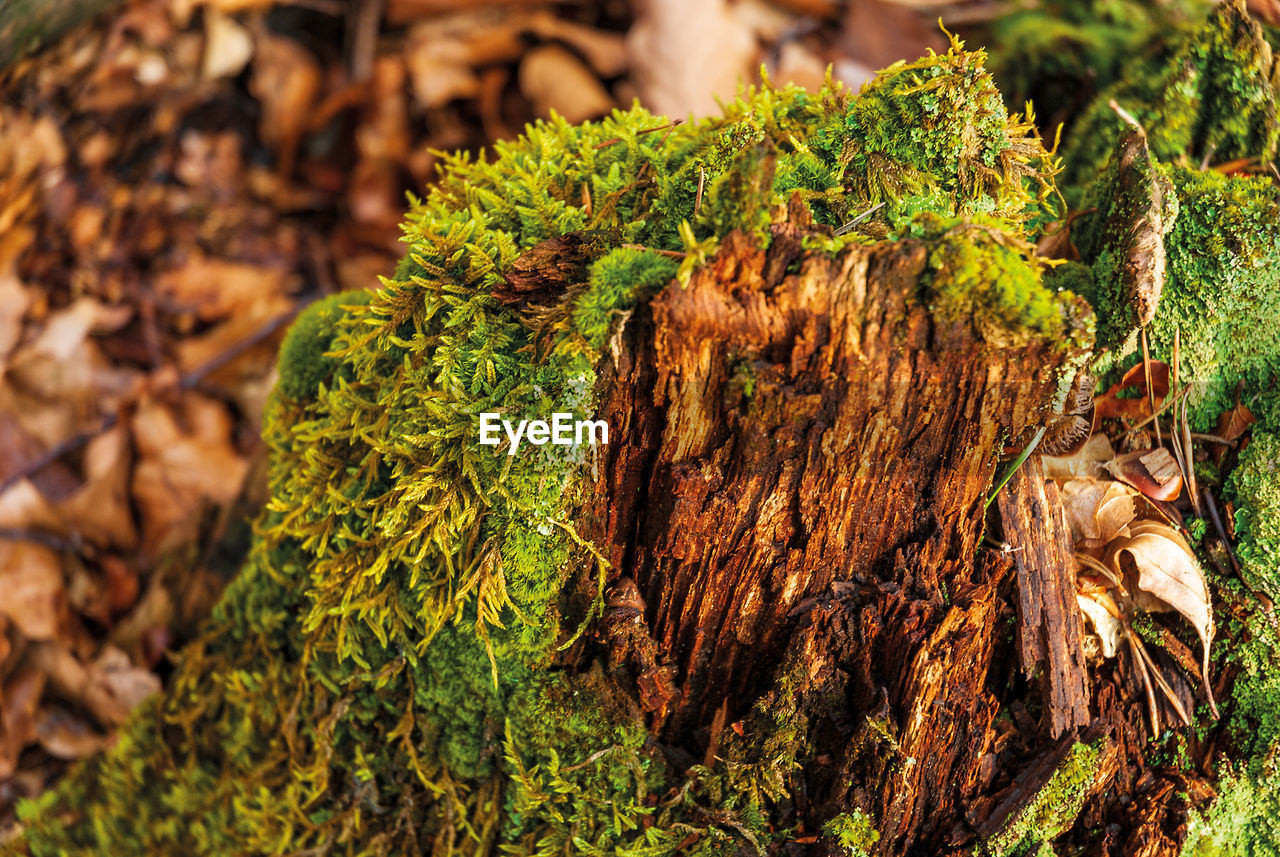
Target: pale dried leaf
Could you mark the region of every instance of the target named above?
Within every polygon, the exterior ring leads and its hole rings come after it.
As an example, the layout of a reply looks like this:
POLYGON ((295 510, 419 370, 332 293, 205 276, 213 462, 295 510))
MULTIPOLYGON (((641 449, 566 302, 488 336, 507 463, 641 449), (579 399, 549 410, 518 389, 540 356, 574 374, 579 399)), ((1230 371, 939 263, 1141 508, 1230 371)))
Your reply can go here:
POLYGON ((1102 597, 1110 602, 1110 598, 1103 593, 1078 594, 1077 602, 1090 627, 1099 640, 1101 654, 1108 659, 1116 655, 1122 632, 1121 620, 1101 602, 1102 597))
POLYGON ((1099 432, 1090 437, 1081 449, 1069 456, 1055 456, 1043 455, 1042 460, 1046 475, 1060 483, 1064 483, 1074 479, 1099 479, 1103 474, 1103 464, 1116 456, 1110 441, 1104 433, 1099 432))
POLYGON ((1103 481, 1076 479, 1063 485, 1062 500, 1073 539, 1078 546, 1101 547, 1123 532, 1136 516, 1135 491, 1122 484, 1111 480, 1103 481))
POLYGON ((206 7, 204 20, 206 41, 203 59, 202 75, 207 81, 238 75, 245 67, 253 55, 254 45, 252 37, 247 28, 215 7, 206 7))
POLYGON ((1112 568, 1125 577, 1137 607, 1149 612, 1176 611, 1192 624, 1207 650, 1213 635, 1212 609, 1207 582, 1192 549, 1175 529, 1161 522, 1139 521, 1130 526, 1130 536, 1117 538, 1108 549, 1106 561, 1112 568))
POLYGON ((104 726, 117 726, 126 719, 130 711, 147 697, 161 689, 160 681, 150 670, 134 666, 125 653, 108 644, 89 666, 89 678, 83 694, 83 703, 104 726))
POLYGON ((676 117, 717 115, 721 112, 717 100, 729 101, 733 98, 741 81, 753 78, 759 50, 752 29, 736 17, 726 0, 638 0, 634 5, 636 17, 627 37, 627 52, 633 79, 640 91, 642 103, 654 113, 676 117))
POLYGON ((0 613, 6 616, 26 638, 34 640, 50 640, 57 634, 66 604, 66 596, 60 558, 53 550, 30 541, 0 539, 0 613))
POLYGON ((620 75, 626 70, 626 54, 624 37, 617 33, 608 32, 585 26, 559 18, 546 10, 539 10, 531 19, 528 25, 530 31, 545 40, 557 40, 568 44, 583 56, 592 69, 599 77, 610 78, 620 75))
POLYGON ((0 695, 0 782, 14 775, 18 758, 23 748, 36 738, 36 728, 35 713, 43 691, 45 678, 39 671, 27 669, 17 673, 6 682, 0 695))
POLYGON ((1133 487, 1146 496, 1159 501, 1173 501, 1182 491, 1182 471, 1166 448, 1160 447, 1153 450, 1140 450, 1120 455, 1105 464, 1105 468, 1115 478, 1133 487))
POLYGON ((52 756, 66 760, 73 760, 88 757, 106 748, 110 743, 110 737, 98 733, 84 720, 59 707, 52 707, 41 710, 36 721, 36 737, 41 747, 52 756))
POLYGON ((558 45, 544 45, 528 51, 522 60, 519 71, 519 85, 539 116, 546 117, 555 112, 574 124, 605 114, 614 106, 613 101, 594 74, 573 53, 558 45))

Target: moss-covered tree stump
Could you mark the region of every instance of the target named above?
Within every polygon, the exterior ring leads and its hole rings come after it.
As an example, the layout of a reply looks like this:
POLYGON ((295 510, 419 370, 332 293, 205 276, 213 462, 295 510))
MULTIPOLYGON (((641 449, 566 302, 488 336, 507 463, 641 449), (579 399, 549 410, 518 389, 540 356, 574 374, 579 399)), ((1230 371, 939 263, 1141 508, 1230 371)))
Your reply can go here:
MULTIPOLYGON (((1197 177, 1153 144, 1134 174, 1132 148, 1093 169, 1102 203, 1079 227, 1082 262, 1051 268, 1032 244, 1065 210, 1054 185, 1058 166, 1022 117, 1008 115, 978 53, 952 51, 888 69, 856 96, 763 88, 710 122, 677 126, 636 109, 595 124, 540 123, 481 163, 455 157, 406 222, 407 258, 378 291, 336 296, 307 310, 287 339, 265 434, 272 447, 271 501, 249 560, 162 696, 143 707, 117 746, 23 809, 25 854, 941 854, 1092 853, 1167 854, 1239 841, 1260 854, 1270 834, 1232 839, 1273 805, 1274 629, 1237 594, 1224 717, 1150 743, 1131 673, 1085 671, 1064 546, 1054 541, 1056 497, 1030 463, 999 497, 1002 515, 1045 534, 1034 560, 984 546, 996 472, 1063 407, 1071 381, 1093 354, 1102 369, 1131 358, 1136 266, 1117 263, 1138 223, 1151 228, 1152 186, 1168 192, 1154 236, 1170 272, 1160 306, 1248 293, 1275 307, 1276 206, 1257 179, 1197 177), (608 445, 480 444, 481 414, 535 421, 558 411, 609 424, 608 445), (1188 247, 1207 213, 1204 184, 1253 232, 1225 234, 1217 257, 1231 277, 1209 283, 1188 247), (1216 770, 1193 771, 1159 756, 1190 741, 1213 742, 1216 770), (1107 340, 1094 352, 1094 311, 1064 283, 1092 299, 1107 340)), ((1233 481, 1247 571, 1264 590, 1274 578, 1277 490, 1273 434, 1249 447, 1233 481)), ((1260 391, 1274 350, 1240 370, 1200 358, 1222 340, 1242 348, 1231 318, 1181 328, 1201 388, 1198 422, 1239 379, 1260 391)), ((1261 30, 1231 4, 1204 28, 1261 52, 1261 30)), ((1275 142, 1246 122, 1245 148, 1275 142)))

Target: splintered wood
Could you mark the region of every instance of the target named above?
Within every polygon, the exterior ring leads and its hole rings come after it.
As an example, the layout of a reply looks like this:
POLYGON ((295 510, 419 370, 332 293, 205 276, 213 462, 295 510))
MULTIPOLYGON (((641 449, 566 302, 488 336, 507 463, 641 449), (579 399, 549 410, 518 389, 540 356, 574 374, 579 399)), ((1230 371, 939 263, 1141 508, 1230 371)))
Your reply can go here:
POLYGON ((1003 524, 1005 541, 1010 547, 1016 570, 1016 600, 1019 626, 1018 649, 1022 667, 1027 677, 1040 673, 1050 735, 1055 738, 1090 722, 1088 681, 1082 646, 1082 625, 1076 599, 1074 546, 1057 485, 1044 477, 1041 457, 1033 455, 1017 472, 999 496, 999 507, 1003 524))

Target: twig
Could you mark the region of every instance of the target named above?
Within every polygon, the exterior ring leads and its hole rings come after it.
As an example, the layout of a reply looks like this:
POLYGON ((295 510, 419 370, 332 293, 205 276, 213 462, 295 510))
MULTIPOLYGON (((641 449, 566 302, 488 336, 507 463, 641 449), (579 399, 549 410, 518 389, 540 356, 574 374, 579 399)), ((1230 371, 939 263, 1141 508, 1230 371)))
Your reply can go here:
POLYGON ((622 248, 636 250, 651 252, 672 258, 679 259, 685 259, 688 254, 681 251, 676 251, 653 248, 642 245, 629 243, 620 245, 622 248))
POLYGON ((881 202, 841 226, 835 230, 835 236, 841 236, 848 233, 855 227, 868 219, 876 212, 885 207, 886 202, 881 202))
POLYGON ((1162 415, 1179 400, 1187 395, 1192 388, 1189 384, 1172 396, 1167 396, 1157 411, 1131 426, 1126 424, 1125 427, 1126 432, 1138 431, 1162 415))
POLYGON ((0 528, 0 540, 28 542, 41 545, 61 553, 78 554, 82 552, 83 543, 77 538, 66 538, 41 530, 32 529, 0 528))
POLYGON ((1212 157, 1216 152, 1217 146, 1215 142, 1210 142, 1206 152, 1199 166, 1199 171, 1203 172, 1207 170, 1211 161, 1212 157))
POLYGON ((695 217, 698 215, 703 197, 705 178, 705 170, 701 165, 699 168, 699 177, 693 213, 695 217))
MULTIPOLYGON (((286 312, 269 321, 251 335, 180 378, 176 388, 185 391, 194 388, 209 375, 226 365, 267 338, 292 319, 315 298, 309 297, 298 301, 286 312)), ((82 448, 95 438, 107 432, 119 422, 122 411, 133 403, 129 402, 121 405, 117 412, 105 415, 95 428, 82 432, 57 444, 20 468, 0 483, 0 496, 21 480, 32 477, 51 464, 65 456, 82 448)))
POLYGON ((347 20, 351 39, 351 53, 350 64, 352 80, 363 82, 371 78, 376 56, 378 35, 384 11, 386 0, 362 0, 353 7, 347 20))
POLYGON ((1241 576, 1241 567, 1231 547, 1230 541, 1215 501, 1210 490, 1207 486, 1204 490, 1204 496, 1211 520, 1224 546, 1233 569, 1237 576, 1241 576))
MULTIPOLYGON (((635 132, 637 136, 663 130, 673 129, 681 124, 684 120, 678 119, 662 125, 644 129, 635 132)), ((620 142, 622 138, 612 138, 596 145, 594 149, 600 149, 605 148, 620 142)), ((661 141, 665 143, 666 137, 661 141)))
MULTIPOLYGON (((1143 368, 1147 391, 1149 405, 1153 415, 1156 411, 1147 336, 1145 326, 1141 331, 1141 340, 1143 368)), ((1157 419, 1155 426, 1158 446, 1163 446, 1163 441, 1159 424, 1157 419)))

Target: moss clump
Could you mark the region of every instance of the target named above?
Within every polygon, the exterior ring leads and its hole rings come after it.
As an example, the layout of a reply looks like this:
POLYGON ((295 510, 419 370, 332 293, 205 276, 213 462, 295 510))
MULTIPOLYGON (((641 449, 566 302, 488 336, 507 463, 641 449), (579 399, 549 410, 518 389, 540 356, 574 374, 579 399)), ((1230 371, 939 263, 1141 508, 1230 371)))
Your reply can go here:
MULTIPOLYGON (((547 445, 514 457, 477 444, 479 413, 537 419, 554 410, 594 417, 597 356, 622 315, 681 275, 669 255, 685 252, 688 268, 732 228, 764 239, 781 202, 798 193, 821 223, 836 226, 875 199, 921 192, 877 228, 904 230, 936 213, 958 230, 982 214, 984 239, 965 251, 958 231, 939 239, 934 287, 941 303, 1043 334, 1052 328, 1052 296, 1040 286, 1025 241, 1052 193, 1051 161, 1024 122, 1006 115, 980 60, 957 44, 948 53, 888 71, 855 100, 841 90, 761 89, 706 123, 672 126, 638 108, 578 127, 556 120, 531 126, 519 141, 496 144, 492 159, 447 158, 440 182, 406 217, 406 258, 376 294, 334 298, 309 310, 289 338, 264 433, 271 450, 270 502, 249 561, 182 662, 165 696, 141 710, 115 750, 80 767, 55 790, 22 806, 25 848, 34 854, 278 853, 607 854, 725 854, 786 836, 771 820, 785 803, 784 778, 806 743, 794 696, 783 682, 743 735, 726 738, 716 765, 687 771, 680 782, 648 741, 641 714, 597 669, 565 670, 564 651, 599 613, 606 561, 571 525, 591 482, 587 449, 547 445), (595 235, 590 264, 537 325, 494 297, 523 253, 570 232, 595 235), (1010 276, 1010 290, 993 290, 985 275, 1010 276)), ((876 241, 873 228, 848 240, 876 241)))
POLYGON ((1071 749, 1049 781, 1023 810, 1012 817, 1001 832, 980 844, 978 852, 989 857, 1002 857, 1032 853, 1044 853, 1044 848, 1073 825, 1083 806, 1086 796, 1094 781, 1100 760, 1103 740, 1092 744, 1077 743, 1071 749))
POLYGON ((279 385, 283 394, 293 399, 304 400, 316 396, 322 384, 328 384, 338 364, 332 357, 326 356, 332 346, 332 338, 338 319, 353 307, 367 305, 372 299, 373 293, 366 290, 357 290, 334 295, 320 299, 305 309, 294 322, 281 346, 279 364, 281 371, 279 385))
POLYGON ((1209 0, 1174 0, 1157 4, 1134 0, 1047 0, 1035 3, 1021 3, 989 25, 989 43, 999 47, 993 50, 990 67, 997 82, 1011 105, 1033 100, 1043 116, 1058 117, 1073 111, 1083 94, 1107 88, 1126 75, 1126 67, 1133 59, 1158 51, 1161 42, 1178 36, 1191 26, 1201 23, 1211 7, 1209 0))
POLYGON ((1280 599, 1280 437, 1270 432, 1255 432, 1248 447, 1241 453, 1239 462, 1228 483, 1228 491, 1237 507, 1235 522, 1238 541, 1237 554, 1249 584, 1274 600, 1280 599))
POLYGON ((866 857, 881 837, 869 816, 860 810, 855 810, 837 815, 824 824, 822 830, 824 835, 834 841, 848 857, 866 857))
POLYGON ((1213 10, 1204 26, 1188 34, 1170 51, 1128 68, 1117 84, 1102 92, 1075 125, 1064 149, 1063 189, 1069 201, 1077 204, 1085 187, 1101 172, 1115 143, 1125 131, 1125 121, 1109 103, 1113 100, 1145 127, 1153 155, 1174 164, 1187 157, 1196 163, 1207 155, 1215 162, 1251 157, 1269 160, 1275 154, 1278 134, 1272 52, 1260 25, 1249 17, 1243 0, 1228 0, 1213 10))

